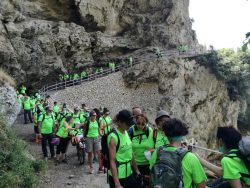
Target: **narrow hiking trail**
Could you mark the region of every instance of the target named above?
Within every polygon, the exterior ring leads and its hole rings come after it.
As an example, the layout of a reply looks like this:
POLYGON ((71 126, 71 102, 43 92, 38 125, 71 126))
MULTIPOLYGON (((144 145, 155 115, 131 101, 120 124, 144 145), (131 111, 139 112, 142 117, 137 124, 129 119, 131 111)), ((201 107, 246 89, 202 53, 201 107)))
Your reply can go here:
MULTIPOLYGON (((47 163, 47 169, 45 173, 41 175, 41 186, 47 188, 47 187, 58 188, 88 188, 109 188, 106 178, 106 174, 98 174, 98 164, 94 162, 94 174, 88 174, 87 157, 86 155, 85 162, 83 166, 79 165, 76 154, 76 149, 70 143, 67 154, 68 158, 68 164, 64 164, 60 163, 60 164, 56 166, 54 160, 49 159, 47 163)), ((33 124, 29 124, 23 125, 23 114, 19 115, 13 127, 14 130, 19 138, 24 139, 27 143, 27 148, 30 153, 37 159, 43 159, 41 145, 33 142, 33 124)))

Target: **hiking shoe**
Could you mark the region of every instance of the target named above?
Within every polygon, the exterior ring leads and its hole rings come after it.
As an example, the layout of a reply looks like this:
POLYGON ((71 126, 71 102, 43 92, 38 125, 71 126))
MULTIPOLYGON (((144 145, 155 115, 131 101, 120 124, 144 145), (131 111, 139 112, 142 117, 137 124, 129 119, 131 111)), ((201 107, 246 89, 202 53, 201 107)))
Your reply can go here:
POLYGON ((93 174, 93 167, 91 168, 90 166, 89 170, 89 174, 93 174))
POLYGON ((98 173, 104 173, 104 168, 99 168, 98 173))

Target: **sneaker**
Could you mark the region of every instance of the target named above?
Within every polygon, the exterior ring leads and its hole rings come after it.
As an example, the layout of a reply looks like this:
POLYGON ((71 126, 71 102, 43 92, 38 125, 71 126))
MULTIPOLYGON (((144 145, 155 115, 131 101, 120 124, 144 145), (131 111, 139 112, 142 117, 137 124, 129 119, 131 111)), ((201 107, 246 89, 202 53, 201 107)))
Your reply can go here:
POLYGON ((47 162, 48 161, 48 157, 44 157, 44 161, 47 162))
POLYGON ((104 173, 104 168, 99 168, 98 173, 104 173))
POLYGON ((90 166, 89 170, 89 174, 93 174, 93 167, 91 168, 90 166))

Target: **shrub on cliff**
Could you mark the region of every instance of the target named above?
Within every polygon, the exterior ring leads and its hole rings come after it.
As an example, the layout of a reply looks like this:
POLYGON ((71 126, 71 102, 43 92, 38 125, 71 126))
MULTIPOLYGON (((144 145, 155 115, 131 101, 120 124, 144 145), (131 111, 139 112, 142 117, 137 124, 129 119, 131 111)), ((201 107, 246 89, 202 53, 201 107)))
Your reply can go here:
POLYGON ((250 51, 244 52, 240 50, 235 51, 232 49, 221 49, 223 50, 214 51, 214 53, 203 56, 201 56, 196 59, 202 65, 210 67, 213 72, 217 77, 217 78, 226 82, 228 87, 228 92, 231 99, 234 100, 238 99, 242 97, 247 97, 250 86, 249 78, 250 78, 250 51))
POLYGON ((17 138, 17 136, 12 132, 11 128, 0 125, 0 188, 12 188, 19 187, 28 188, 37 187, 38 183, 38 178, 37 173, 41 171, 45 168, 45 164, 40 161, 33 161, 26 156, 25 151, 26 146, 24 142, 17 138))

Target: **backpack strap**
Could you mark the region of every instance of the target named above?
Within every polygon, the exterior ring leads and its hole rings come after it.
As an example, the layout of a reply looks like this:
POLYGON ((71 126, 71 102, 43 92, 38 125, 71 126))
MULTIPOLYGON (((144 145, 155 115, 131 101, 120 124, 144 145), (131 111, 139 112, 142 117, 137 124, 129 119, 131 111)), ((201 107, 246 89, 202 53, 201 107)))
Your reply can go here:
POLYGON ((64 118, 66 118, 68 114, 67 112, 65 115, 62 113, 60 113, 60 121, 59 119, 60 123, 64 118))
POLYGON ((182 161, 183 159, 185 156, 185 155, 190 151, 184 148, 179 148, 175 151, 180 155, 182 161))
POLYGON ((154 148, 157 140, 157 128, 154 128, 153 131, 153 136, 154 148))

